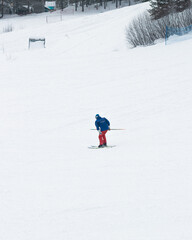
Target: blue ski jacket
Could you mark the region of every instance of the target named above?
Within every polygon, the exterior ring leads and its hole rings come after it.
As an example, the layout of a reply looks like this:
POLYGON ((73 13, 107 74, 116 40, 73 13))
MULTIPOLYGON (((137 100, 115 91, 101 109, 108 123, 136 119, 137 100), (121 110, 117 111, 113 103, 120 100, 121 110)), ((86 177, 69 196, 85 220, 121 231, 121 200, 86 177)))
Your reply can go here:
POLYGON ((96 125, 97 130, 105 131, 109 129, 110 123, 106 118, 102 118, 99 116, 95 122, 95 127, 96 125))

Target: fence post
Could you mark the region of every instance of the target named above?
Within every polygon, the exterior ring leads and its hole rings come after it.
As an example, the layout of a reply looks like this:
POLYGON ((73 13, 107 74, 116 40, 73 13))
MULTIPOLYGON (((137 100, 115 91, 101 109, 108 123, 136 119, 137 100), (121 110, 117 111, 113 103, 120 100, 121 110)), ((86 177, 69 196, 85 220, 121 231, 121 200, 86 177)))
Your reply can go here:
POLYGON ((167 35, 168 27, 166 25, 165 36, 165 44, 166 46, 167 38, 168 38, 167 35))

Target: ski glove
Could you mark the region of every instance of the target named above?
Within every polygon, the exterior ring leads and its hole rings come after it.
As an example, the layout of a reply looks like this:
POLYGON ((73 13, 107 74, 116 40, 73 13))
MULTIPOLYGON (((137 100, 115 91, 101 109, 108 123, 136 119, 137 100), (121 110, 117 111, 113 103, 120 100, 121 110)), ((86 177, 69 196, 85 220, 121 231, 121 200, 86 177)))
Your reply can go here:
POLYGON ((102 134, 101 130, 98 130, 99 134, 102 134))

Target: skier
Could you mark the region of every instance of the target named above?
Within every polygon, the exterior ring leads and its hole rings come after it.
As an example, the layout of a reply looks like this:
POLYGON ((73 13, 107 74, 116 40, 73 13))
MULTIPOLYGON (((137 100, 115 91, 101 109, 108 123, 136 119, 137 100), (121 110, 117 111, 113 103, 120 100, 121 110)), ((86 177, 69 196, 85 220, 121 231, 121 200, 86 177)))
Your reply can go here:
POLYGON ((99 133, 99 137, 100 145, 97 147, 101 148, 99 147, 103 147, 107 146, 107 143, 105 134, 106 134, 109 129, 110 131, 110 122, 105 118, 100 117, 99 113, 98 115, 97 113, 95 117, 96 119, 95 124, 96 128, 99 133))

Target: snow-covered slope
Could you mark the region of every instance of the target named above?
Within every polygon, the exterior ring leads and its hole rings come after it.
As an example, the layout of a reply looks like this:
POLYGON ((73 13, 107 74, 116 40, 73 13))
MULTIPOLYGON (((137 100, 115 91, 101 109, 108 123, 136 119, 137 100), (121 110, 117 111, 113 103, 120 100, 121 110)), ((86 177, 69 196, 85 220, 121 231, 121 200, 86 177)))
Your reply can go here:
MULTIPOLYGON (((191 171, 192 167, 192 129, 191 124, 192 112, 191 108, 192 104, 191 58, 192 40, 188 40, 165 46, 163 42, 148 48, 128 49, 124 30, 133 17, 143 11, 148 5, 142 4, 99 14, 79 14, 65 17, 64 21, 46 25, 45 14, 25 17, 9 19, 15 30, 0 35, 0 204, 0 240, 7 240, 113 240, 188 240, 192 238, 192 195, 191 191, 192 183, 191 171), (125 131, 112 131, 107 134, 108 143, 117 145, 116 148, 109 149, 89 150, 87 146, 99 144, 96 131, 90 131, 94 126, 94 117, 97 113, 108 118, 113 128, 125 128, 125 131), (46 49, 28 50, 28 39, 34 36, 46 37, 46 49)), ((0 26, 4 25, 6 20, 1 20, 0 26)))

